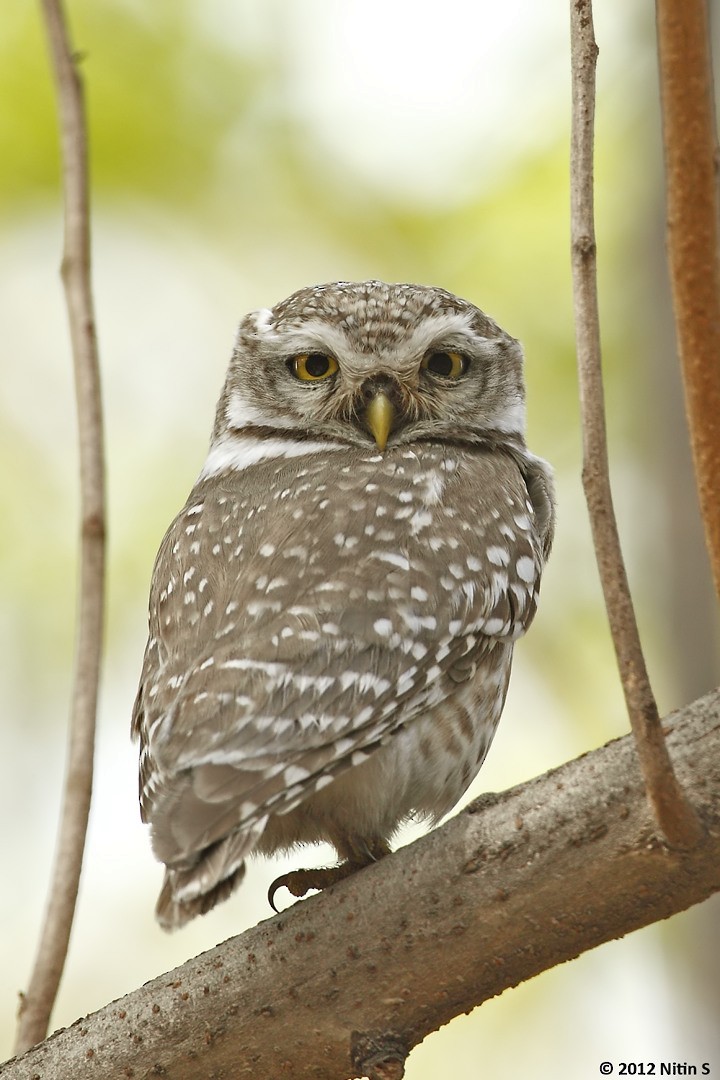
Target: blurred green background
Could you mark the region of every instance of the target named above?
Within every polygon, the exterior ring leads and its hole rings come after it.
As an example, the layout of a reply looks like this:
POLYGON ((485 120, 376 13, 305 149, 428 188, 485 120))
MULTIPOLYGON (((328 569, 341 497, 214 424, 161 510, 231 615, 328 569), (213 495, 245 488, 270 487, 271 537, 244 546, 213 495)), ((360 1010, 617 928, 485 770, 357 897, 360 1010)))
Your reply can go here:
MULTIPOLYGON (((147 589, 156 546, 200 470, 236 325, 242 314, 310 283, 370 277, 441 285, 476 302, 526 345, 530 445, 558 469, 559 529, 536 624, 519 648, 506 712, 487 764, 468 797, 518 783, 627 731, 579 483, 580 446, 569 277, 568 198, 569 60, 567 5, 514 0, 414 0, 69 0, 68 11, 86 82, 91 137, 95 288, 107 423, 109 502, 109 609, 93 810, 78 913, 54 1025, 64 1025, 268 915, 264 892, 278 865, 257 861, 238 895, 172 938, 158 930, 151 915, 161 877, 136 809, 136 750, 129 742, 129 720, 144 645, 147 589)), ((5 873, 0 891, 0 1059, 11 1053, 17 992, 26 986, 42 916, 59 805, 73 641, 78 492, 71 360, 58 270, 62 238, 55 105, 38 4, 3 4, 0 23, 0 310, 3 378, 0 382, 2 734, 0 792, 5 873)), ((614 493, 648 661, 663 713, 719 682, 715 613, 689 466, 664 259, 661 154, 651 6, 606 0, 595 13, 600 47, 596 218, 614 493)), ((459 1080, 508 1075, 593 1077, 601 1060, 711 1062, 720 1070, 718 899, 586 955, 456 1020, 411 1054, 409 1080, 452 1074, 459 1080)))

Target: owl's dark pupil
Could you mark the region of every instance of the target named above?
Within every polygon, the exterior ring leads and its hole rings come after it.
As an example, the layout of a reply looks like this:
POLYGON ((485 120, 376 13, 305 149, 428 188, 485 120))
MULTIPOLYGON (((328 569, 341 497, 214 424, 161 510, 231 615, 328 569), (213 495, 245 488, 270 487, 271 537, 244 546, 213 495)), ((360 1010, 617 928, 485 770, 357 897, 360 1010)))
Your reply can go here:
POLYGON ((434 352, 428 357, 427 364, 428 369, 434 373, 443 376, 447 376, 451 374, 453 370, 453 362, 451 356, 445 352, 434 352))
POLYGON ((314 353, 308 355, 305 365, 306 370, 309 375, 313 377, 320 377, 326 374, 329 368, 329 358, 324 354, 318 353, 314 353))

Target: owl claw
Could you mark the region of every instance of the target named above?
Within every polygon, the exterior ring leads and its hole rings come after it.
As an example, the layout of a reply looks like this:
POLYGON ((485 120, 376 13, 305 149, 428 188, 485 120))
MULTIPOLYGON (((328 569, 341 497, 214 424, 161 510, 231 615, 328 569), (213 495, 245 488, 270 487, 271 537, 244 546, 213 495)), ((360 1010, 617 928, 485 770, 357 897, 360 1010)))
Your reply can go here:
POLYGON ((277 891, 283 887, 287 888, 291 895, 298 898, 306 896, 311 890, 322 890, 343 880, 361 868, 361 864, 346 861, 334 867, 311 869, 302 869, 290 872, 275 879, 270 886, 267 894, 269 904, 275 912, 280 913, 274 902, 274 897, 277 891))

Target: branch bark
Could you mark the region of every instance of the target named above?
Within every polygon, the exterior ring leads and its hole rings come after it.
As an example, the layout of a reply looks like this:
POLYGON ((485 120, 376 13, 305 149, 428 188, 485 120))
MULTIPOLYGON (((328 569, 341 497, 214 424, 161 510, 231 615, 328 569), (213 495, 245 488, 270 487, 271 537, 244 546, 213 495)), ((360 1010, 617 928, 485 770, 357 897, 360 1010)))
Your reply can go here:
POLYGON ((45 917, 29 987, 21 999, 15 1050, 22 1051, 45 1037, 65 962, 73 922, 83 856, 92 789, 95 725, 104 618, 105 518, 103 434, 99 368, 90 280, 90 234, 86 128, 82 87, 73 56, 59 0, 41 0, 58 93, 63 166, 65 239, 61 273, 66 295, 74 363, 80 459, 81 517, 80 577, 77 620, 78 626, 70 717, 69 745, 59 832, 45 917))
POLYGON ((610 486, 602 369, 597 288, 593 182, 593 157, 596 61, 598 52, 594 36, 591 0, 571 0, 572 121, 571 144, 571 223, 574 308, 583 437, 583 483, 602 588, 625 699, 649 799, 665 838, 676 847, 691 847, 700 837, 699 823, 674 774, 661 729, 659 713, 647 672, 621 548, 610 486))
POLYGON ((699 498, 716 591, 720 599, 720 502, 717 485, 720 468, 720 263, 718 255, 720 232, 716 177, 720 163, 716 134, 708 12, 705 0, 656 0, 659 65, 667 198, 667 240, 676 328, 699 498))
POLYGON ((485 797, 425 838, 351 878, 203 954, 55 1035, 23 1057, 0 1066, 0 1080, 89 1080, 97 1075, 142 1078, 170 1075, 176 1080, 217 1076, 335 1080, 367 1075, 363 1053, 401 1056, 446 1021, 516 984, 606 941, 687 908, 720 889, 720 690, 669 716, 665 728, 677 771, 704 826, 701 842, 688 852, 668 848, 658 835, 643 790, 632 737, 625 737, 499 796, 485 797))

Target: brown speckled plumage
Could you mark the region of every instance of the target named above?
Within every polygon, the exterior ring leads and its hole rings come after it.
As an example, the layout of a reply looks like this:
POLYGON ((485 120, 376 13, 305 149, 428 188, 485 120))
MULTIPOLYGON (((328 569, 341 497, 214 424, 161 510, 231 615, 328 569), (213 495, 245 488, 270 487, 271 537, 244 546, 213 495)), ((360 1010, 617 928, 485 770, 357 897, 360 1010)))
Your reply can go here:
POLYGON ((243 321, 218 409, 210 453, 190 497, 163 540, 156 562, 150 596, 150 635, 132 723, 141 744, 141 803, 144 820, 151 822, 154 852, 168 867, 157 915, 164 926, 177 926, 214 905, 238 884, 251 851, 268 853, 326 839, 354 866, 382 854, 400 823, 413 815, 436 821, 456 803, 481 766, 503 708, 514 642, 527 628, 535 612, 541 572, 551 544, 554 512, 550 469, 525 449, 522 356, 518 344, 472 305, 438 289, 370 282, 306 288, 269 311, 256 312, 243 321), (378 391, 392 401, 394 421, 384 452, 379 452, 366 418, 367 403, 378 391), (287 363, 299 354, 333 356, 337 373, 304 384, 287 363), (422 366, 424 356, 451 353, 463 356, 463 373, 452 379, 422 366))

